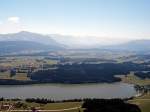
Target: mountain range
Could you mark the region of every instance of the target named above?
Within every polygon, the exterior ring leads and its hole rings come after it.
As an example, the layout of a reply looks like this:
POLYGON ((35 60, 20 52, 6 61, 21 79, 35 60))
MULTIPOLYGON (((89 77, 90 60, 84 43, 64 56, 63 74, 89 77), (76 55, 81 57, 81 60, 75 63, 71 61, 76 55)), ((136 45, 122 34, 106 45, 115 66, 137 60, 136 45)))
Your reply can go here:
POLYGON ((27 52, 27 53, 31 52, 35 52, 48 51, 60 50, 64 49, 64 45, 60 44, 50 37, 48 36, 35 33, 28 32, 24 31, 21 32, 12 34, 1 34, 0 37, 0 54, 5 54, 12 53, 10 54, 19 53, 23 53, 27 52))
POLYGON ((26 52, 35 52, 48 51, 52 51, 59 50, 76 48, 77 49, 91 49, 95 48, 100 50, 103 49, 121 51, 119 50, 123 51, 142 52, 149 52, 150 50, 150 40, 135 40, 127 42, 122 44, 112 45, 107 45, 103 46, 99 44, 96 43, 95 46, 90 46, 86 45, 82 46, 82 43, 84 42, 78 43, 76 42, 80 41, 75 38, 63 35, 45 35, 34 33, 29 32, 25 31, 22 31, 18 33, 8 34, 0 34, 0 54, 7 53, 26 52), (80 43, 81 45, 81 46, 79 45, 80 43))
POLYGON ((140 53, 149 52, 150 50, 150 40, 146 39, 148 40, 136 40, 130 41, 122 44, 107 46, 103 47, 103 48, 111 50, 112 50, 127 51, 140 53))

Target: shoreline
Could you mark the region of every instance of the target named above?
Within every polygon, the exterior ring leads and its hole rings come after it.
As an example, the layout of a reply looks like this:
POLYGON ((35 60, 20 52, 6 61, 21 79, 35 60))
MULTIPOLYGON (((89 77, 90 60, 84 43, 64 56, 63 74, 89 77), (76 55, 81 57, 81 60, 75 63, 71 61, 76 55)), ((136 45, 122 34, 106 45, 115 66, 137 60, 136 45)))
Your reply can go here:
MULTIPOLYGON (((111 84, 118 83, 122 83, 122 81, 120 81, 112 82, 114 81, 110 82, 87 82, 75 83, 61 82, 55 82, 41 81, 42 82, 36 81, 30 81, 32 80, 28 81, 24 81, 16 80, 4 79, 0 79, 0 86, 6 85, 10 86, 8 85, 37 85, 41 84, 39 85, 43 84, 41 85, 48 84, 59 84, 57 85, 61 84, 66 85, 71 84, 72 85, 76 85, 85 84, 83 85, 90 84, 111 84)), ((124 81, 123 83, 125 83, 124 81)))
POLYGON ((33 85, 93 85, 98 84, 96 85, 103 84, 101 85, 110 84, 115 84, 122 83, 126 84, 135 85, 134 83, 129 83, 121 81, 117 81, 119 82, 92 82, 78 83, 60 83, 46 82, 38 83, 38 82, 24 83, 15 84, 17 83, 10 84, 6 83, 1 84, 1 83, 0 81, 0 86, 20 86, 33 85))

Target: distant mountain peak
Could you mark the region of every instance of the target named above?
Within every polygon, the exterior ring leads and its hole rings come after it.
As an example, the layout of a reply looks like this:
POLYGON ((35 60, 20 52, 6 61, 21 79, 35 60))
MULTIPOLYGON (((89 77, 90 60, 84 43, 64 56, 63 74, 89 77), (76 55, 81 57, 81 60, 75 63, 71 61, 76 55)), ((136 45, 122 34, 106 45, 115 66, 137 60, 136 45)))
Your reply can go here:
MULTIPOLYGON (((38 35, 42 35, 42 34, 33 32, 27 31, 21 31, 17 33, 14 34, 31 34, 38 35)), ((44 36, 45 35, 43 35, 43 36, 44 36)))
POLYGON ((19 31, 21 32, 17 32, 20 33, 32 33, 28 31, 19 31))
MULTIPOLYGON (((0 42, 1 44, 4 43, 8 45, 10 44, 14 46, 17 46, 14 48, 12 48, 15 52, 15 49, 19 49, 17 47, 18 47, 22 48, 22 46, 18 43, 22 43, 23 46, 24 44, 24 48, 29 48, 28 49, 28 51, 31 46, 31 49, 35 48, 33 49, 46 50, 56 50, 64 48, 65 47, 61 44, 60 44, 53 39, 49 36, 47 36, 39 34, 26 31, 21 31, 21 32, 10 34, 4 34, 0 35, 0 42), (28 46, 28 47, 26 46, 27 44, 28 46)), ((11 47, 9 48, 10 49, 11 49, 11 47)), ((8 49, 8 47, 6 48, 8 49)), ((22 49, 24 50, 26 49, 22 49)))

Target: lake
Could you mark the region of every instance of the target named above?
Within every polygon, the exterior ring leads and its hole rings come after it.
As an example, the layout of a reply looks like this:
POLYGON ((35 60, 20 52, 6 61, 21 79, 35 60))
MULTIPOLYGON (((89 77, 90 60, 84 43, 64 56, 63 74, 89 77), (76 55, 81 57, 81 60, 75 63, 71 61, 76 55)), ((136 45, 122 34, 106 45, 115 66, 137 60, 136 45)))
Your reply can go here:
POLYGON ((47 98, 51 99, 58 100, 81 98, 123 98, 130 97, 136 94, 136 92, 133 85, 124 83, 114 83, 112 84, 78 84, 74 85, 70 84, 45 84, 33 85, 7 86, 0 86, 0 97, 11 98, 37 98, 35 97, 42 98, 47 98))

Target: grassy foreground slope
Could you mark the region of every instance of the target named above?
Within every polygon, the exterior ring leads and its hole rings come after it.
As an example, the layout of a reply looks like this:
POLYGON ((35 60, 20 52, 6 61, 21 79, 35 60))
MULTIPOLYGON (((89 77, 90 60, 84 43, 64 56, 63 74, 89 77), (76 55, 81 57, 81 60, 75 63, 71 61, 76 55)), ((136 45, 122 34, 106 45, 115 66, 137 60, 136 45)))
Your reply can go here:
MULTIPOLYGON (((129 101, 129 103, 135 104, 139 106, 142 111, 143 112, 150 112, 150 93, 146 93, 148 94, 145 94, 139 97, 137 97, 129 101)), ((120 76, 120 78, 121 78, 123 82, 128 83, 139 85, 143 85, 141 86, 146 85, 150 85, 150 79, 142 79, 138 77, 131 73, 129 75, 125 76, 120 76)))
POLYGON ((143 96, 137 98, 133 98, 135 99, 129 101, 129 103, 135 104, 139 106, 142 111, 143 112, 150 112, 150 93, 148 94, 147 94, 143 96))
MULTIPOLYGON (((52 103, 43 104, 37 103, 32 103, 34 102, 30 103, 25 101, 21 101, 21 103, 16 104, 17 106, 18 107, 13 106, 13 108, 9 110, 29 110, 33 107, 37 108, 39 110, 53 110, 59 112, 79 112, 80 109, 80 112, 82 112, 83 109, 81 109, 82 103, 83 102, 68 102, 52 103)), ((7 103, 8 104, 15 105, 15 103, 18 103, 15 101, 2 101, 1 100, 0 105, 3 104, 7 103)), ((2 110, 0 109, 2 112, 7 112, 8 109, 4 109, 2 110)))

